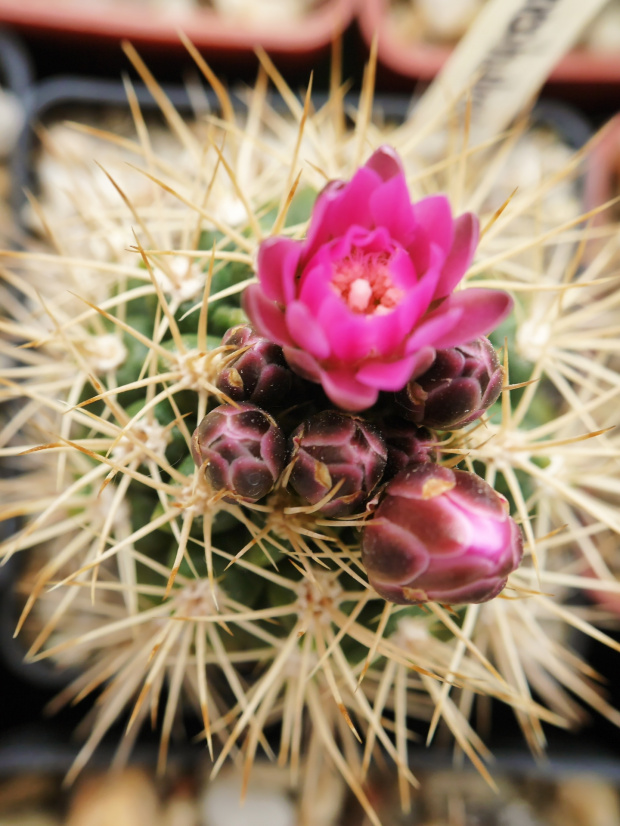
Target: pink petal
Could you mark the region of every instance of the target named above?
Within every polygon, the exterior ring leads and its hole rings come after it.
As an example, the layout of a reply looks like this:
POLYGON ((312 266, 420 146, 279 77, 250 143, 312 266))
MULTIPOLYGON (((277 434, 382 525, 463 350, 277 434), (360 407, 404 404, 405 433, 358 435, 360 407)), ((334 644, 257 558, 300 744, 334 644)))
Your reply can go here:
POLYGON ((419 324, 413 333, 407 340, 403 352, 409 354, 428 346, 438 349, 446 345, 437 343, 458 325, 463 314, 463 309, 458 306, 441 312, 437 311, 419 324))
POLYGON ((384 183, 373 192, 370 198, 370 209, 375 225, 386 227, 394 239, 404 246, 412 242, 416 234, 417 227, 408 189, 403 173, 393 177, 384 183))
POLYGON ((380 183, 377 174, 368 169, 361 167, 355 174, 348 185, 340 192, 332 204, 329 213, 331 224, 330 229, 332 238, 345 234, 348 228, 354 224, 368 229, 372 228, 372 220, 369 202, 372 194, 380 183))
POLYGON ((371 156, 366 163, 365 167, 371 169, 377 173, 384 182, 393 177, 403 174, 403 168, 399 157, 396 151, 390 145, 381 145, 371 156))
POLYGON ((320 384, 322 371, 315 358, 305 351, 292 347, 284 346, 283 351, 284 357, 291 368, 301 377, 320 384))
POLYGON ((262 242, 259 248, 257 264, 257 274, 263 290, 267 297, 281 303, 286 303, 294 298, 295 277, 302 249, 301 242, 277 236, 269 238, 262 242))
POLYGON ((342 368, 328 371, 323 371, 321 377, 321 383, 325 392, 332 402, 342 409, 350 411, 360 411, 372 406, 378 398, 378 390, 360 382, 350 373, 342 368))
MULTIPOLYGON (((431 246, 429 240, 428 234, 424 228, 419 224, 417 224, 415 234, 412 240, 407 243, 407 252, 416 269, 419 274, 423 274, 429 266, 430 260, 430 252, 431 246)), ((443 250, 441 250, 442 262, 445 257, 443 250)))
POLYGON ((392 311, 382 315, 375 315, 367 319, 372 326, 371 350, 384 357, 401 353, 403 343, 419 319, 427 310, 433 294, 438 275, 436 271, 427 274, 416 284, 414 268, 405 250, 397 250, 390 262, 390 272, 396 285, 404 289, 405 293, 400 302, 392 311))
POLYGON ((381 226, 371 230, 354 225, 347 231, 346 237, 348 248, 356 247, 368 253, 377 253, 385 252, 389 254, 396 246, 388 228, 381 226))
POLYGON ((243 309, 258 332, 281 346, 294 344, 287 329, 284 313, 280 309, 277 303, 268 299, 262 291, 260 285, 254 284, 246 288, 243 294, 242 301, 243 309))
POLYGON ((322 327, 312 315, 307 307, 301 301, 293 301, 287 306, 285 315, 287 328, 291 337, 300 348, 307 351, 317 359, 327 359, 331 353, 330 345, 322 327))
POLYGON ((326 298, 335 294, 331 284, 334 270, 332 261, 330 257, 328 245, 324 245, 317 253, 303 271, 298 286, 297 297, 308 307, 315 317, 319 317, 319 310, 326 298))
POLYGON ((374 316, 368 321, 372 326, 372 334, 369 352, 387 358, 400 354, 402 350, 402 344, 412 327, 411 314, 408 310, 408 305, 404 303, 391 312, 384 315, 374 316))
MULTIPOLYGON (((441 250, 433 244, 430 250, 430 260, 429 267, 416 284, 409 287, 397 312, 406 316, 407 326, 402 332, 403 337, 408 333, 427 310, 433 298, 440 275, 440 266, 442 258, 441 250)), ((394 255, 389 269, 396 276, 394 280, 400 287, 403 283, 399 276, 405 272, 405 265, 403 259, 398 255, 394 255)), ((408 255, 407 260, 411 263, 408 255)))
POLYGON ((306 260, 313 255, 320 246, 335 238, 343 236, 351 225, 355 224, 371 229, 372 221, 369 204, 370 195, 380 184, 381 180, 377 174, 370 169, 361 166, 349 183, 328 190, 329 184, 316 201, 304 246, 304 256, 306 260))
POLYGON ((413 381, 427 371, 432 365, 435 359, 436 352, 434 348, 429 346, 426 346, 416 352, 416 359, 409 381, 413 381))
POLYGON ((429 241, 438 245, 447 257, 452 246, 453 240, 453 222, 451 209, 448 199, 442 195, 434 195, 420 200, 413 205, 415 218, 427 233, 429 241))
POLYGON ((368 316, 352 313, 336 293, 332 293, 323 303, 317 315, 330 343, 332 354, 336 359, 351 363, 367 357, 371 351, 375 342, 375 332, 368 316))
POLYGON ((422 350, 405 358, 390 362, 384 362, 378 361, 368 362, 356 372, 355 377, 361 382, 377 389, 395 392, 402 389, 410 379, 416 368, 416 364, 421 360, 425 364, 432 359, 433 348, 427 348, 430 352, 430 359, 425 357, 429 354, 422 350))
POLYGON ((454 346, 468 342, 479 336, 484 335, 496 328, 509 314, 512 308, 513 302, 509 294, 502 291, 479 288, 466 288, 449 296, 441 306, 441 313, 451 313, 459 310, 461 314, 458 324, 450 328, 446 327, 444 336, 440 334, 430 343, 438 349, 454 346))
POLYGON ((416 270, 414 262, 411 259, 406 249, 400 247, 396 247, 390 258, 389 265, 389 269, 390 275, 395 285, 403 290, 408 291, 418 286, 420 274, 416 270))
POLYGON ((477 245, 479 237, 479 223, 477 217, 471 213, 464 213, 454 222, 454 241, 444 264, 439 284, 434 298, 439 298, 449 295, 461 279, 472 261, 477 245))
POLYGON ((329 240, 329 222, 326 216, 339 193, 347 186, 346 182, 339 180, 333 180, 328 182, 318 196, 312 209, 311 217, 304 242, 302 254, 304 261, 308 260, 322 244, 329 240))

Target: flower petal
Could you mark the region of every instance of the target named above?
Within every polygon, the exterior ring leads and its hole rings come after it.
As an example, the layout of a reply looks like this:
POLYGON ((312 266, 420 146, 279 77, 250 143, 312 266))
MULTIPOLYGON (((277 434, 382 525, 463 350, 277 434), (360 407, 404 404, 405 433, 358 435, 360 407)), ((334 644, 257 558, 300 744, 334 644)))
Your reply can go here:
POLYGON ((276 302, 267 298, 258 284, 253 284, 246 288, 243 294, 242 301, 243 309, 257 331, 262 335, 282 346, 294 344, 288 332, 284 314, 276 302))
POLYGON ((397 250, 390 262, 390 273, 396 286, 404 290, 404 295, 393 310, 382 315, 377 314, 368 319, 373 329, 373 335, 370 341, 371 351, 384 357, 391 357, 402 354, 403 343, 419 319, 427 310, 434 291, 438 273, 434 272, 434 277, 429 273, 416 283, 415 272, 408 256, 404 250, 397 250))
POLYGON ((340 297, 335 292, 326 298, 317 314, 329 340, 333 356, 339 360, 351 363, 367 357, 372 350, 376 339, 376 331, 372 323, 373 318, 362 314, 355 314, 346 306, 340 297))
POLYGON ((452 246, 443 266, 440 280, 434 298, 441 298, 450 294, 461 279, 472 261, 477 245, 479 237, 479 223, 477 217, 471 213, 464 213, 454 222, 454 238, 452 246))
POLYGON ((417 225, 406 182, 403 173, 391 178, 376 189, 370 197, 370 209, 375 225, 387 228, 394 239, 404 246, 408 246, 414 239, 416 235, 417 225))
POLYGON ((259 247, 257 265, 257 274, 263 291, 268 298, 284 304, 293 299, 295 284, 295 277, 302 249, 301 242, 282 237, 272 237, 263 241, 259 247))
POLYGON ((427 233, 428 240, 438 245, 447 257, 453 243, 453 219, 450 204, 445 195, 434 195, 420 200, 413 205, 415 218, 427 233))
POLYGON ((360 411, 371 407, 376 401, 378 397, 378 390, 358 381, 352 373, 345 369, 338 369, 331 370, 323 370, 321 376, 321 383, 325 392, 332 402, 342 409, 350 411, 360 411))
POLYGON ((308 353, 295 347, 283 346, 283 352, 284 356, 291 369, 303 378, 313 382, 320 383, 321 379, 322 371, 316 360, 308 353))
POLYGON ((299 301, 294 301, 287 305, 285 316, 287 328, 291 337, 300 348, 308 352, 317 359, 327 359, 331 353, 331 348, 329 342, 322 326, 312 315, 306 305, 299 301))
POLYGON ((324 245, 316 254, 302 273, 298 285, 297 298, 305 304, 318 319, 321 306, 327 297, 335 294, 331 285, 334 269, 329 253, 328 245, 324 245))
POLYGON ((369 203, 370 195, 381 183, 380 177, 370 169, 362 167, 355 174, 349 183, 323 191, 317 200, 318 208, 315 206, 304 246, 303 255, 306 261, 312 256, 320 246, 345 234, 348 228, 354 224, 368 228, 372 228, 372 219, 369 203))
MULTIPOLYGON (((429 265, 426 271, 415 284, 409 287, 398 308, 397 312, 405 315, 408 321, 408 326, 402 332, 403 338, 413 327, 428 309, 435 293, 437 284, 440 277, 440 269, 442 258, 442 252, 435 244, 430 247, 429 265)), ((402 287, 403 283, 400 276, 405 272, 404 256, 394 255, 389 270, 394 274, 397 285, 402 287)))
POLYGON ((365 167, 372 170, 378 174, 383 181, 387 181, 393 177, 403 174, 404 171, 399 157, 394 148, 386 144, 378 148, 371 156, 366 163, 365 167))
POLYGON ((407 340, 403 352, 409 354, 428 346, 438 349, 446 345, 437 343, 443 340, 459 323, 463 314, 463 309, 457 306, 442 312, 436 312, 419 324, 413 333, 407 340))
POLYGON ((397 392, 405 386, 415 372, 419 374, 420 369, 425 370, 432 363, 434 356, 433 348, 427 347, 405 358, 390 362, 384 362, 377 360, 373 362, 368 362, 356 372, 355 377, 363 383, 381 390, 397 392))
POLYGON ((461 314, 458 324, 450 328, 446 327, 445 334, 438 334, 432 343, 437 349, 455 346, 468 342, 495 329, 509 314, 512 308, 513 302, 509 294, 502 291, 479 288, 467 288, 453 294, 447 298, 440 308, 442 313, 450 313, 460 310, 461 314))

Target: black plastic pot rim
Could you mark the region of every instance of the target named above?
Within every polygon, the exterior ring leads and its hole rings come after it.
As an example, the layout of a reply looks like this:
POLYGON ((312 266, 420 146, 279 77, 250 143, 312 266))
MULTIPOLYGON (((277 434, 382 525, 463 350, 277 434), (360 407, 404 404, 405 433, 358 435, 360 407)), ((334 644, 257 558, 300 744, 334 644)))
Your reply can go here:
POLYGON ((12 32, 6 29, 0 28, 0 85, 4 85, 8 90, 12 92, 24 103, 33 86, 34 78, 32 64, 29 54, 19 38, 12 32))
MULTIPOLYGON (((31 160, 36 138, 34 127, 56 107, 69 104, 108 107, 123 107, 128 106, 125 87, 121 81, 65 76, 49 78, 32 86, 26 96, 27 118, 12 159, 12 204, 18 221, 26 199, 25 190, 36 189, 31 160)), ((592 135, 592 126, 577 110, 559 101, 543 100, 536 105, 532 117, 533 123, 554 125, 572 148, 580 148, 592 135)), ((219 101, 211 88, 203 89, 204 109, 200 110, 195 106, 195 100, 184 85, 163 85, 162 90, 180 113, 197 115, 219 110, 219 101)), ((387 118, 404 121, 414 107, 416 98, 410 95, 377 93, 374 106, 387 118)), ((138 103, 146 112, 157 112, 161 109, 147 87, 138 82, 134 87, 138 103)), ((287 105, 277 93, 269 93, 268 104, 278 112, 288 111, 287 105)), ((328 100, 328 93, 313 94, 314 105, 318 108, 328 100)), ((355 107, 357 96, 351 93, 345 99, 345 106, 355 107)), ((231 99, 240 106, 244 105, 232 92, 231 99)))

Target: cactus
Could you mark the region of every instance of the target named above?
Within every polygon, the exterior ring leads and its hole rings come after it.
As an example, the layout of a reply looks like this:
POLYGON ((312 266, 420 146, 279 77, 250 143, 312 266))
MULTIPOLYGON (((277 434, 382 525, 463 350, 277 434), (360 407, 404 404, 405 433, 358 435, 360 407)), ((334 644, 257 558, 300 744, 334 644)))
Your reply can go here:
MULTIPOLYGON (((345 130, 340 92, 320 111, 304 110, 287 91, 288 118, 270 109, 259 81, 245 122, 218 85, 223 118, 205 134, 164 108, 183 160, 172 164, 152 153, 138 115, 138 140, 120 142, 110 134, 108 152, 134 151, 138 167, 106 165, 110 203, 76 188, 77 211, 70 220, 41 204, 50 250, 4 255, 0 287, 2 350, 0 399, 8 412, 0 428, 0 455, 15 479, 0 479, 2 519, 22 522, 0 545, 2 557, 28 554, 30 575, 18 628, 30 659, 47 659, 80 671, 57 703, 76 701, 104 687, 70 778, 76 777, 117 717, 128 723, 119 759, 126 758, 142 724, 161 707, 161 771, 179 708, 192 708, 216 772, 238 748, 248 772, 258 751, 274 747, 296 784, 310 783, 316 766, 300 776, 304 758, 329 762, 350 785, 375 826, 379 823, 364 785, 376 749, 395 764, 404 809, 415 780, 406 757, 414 721, 431 719, 428 741, 442 719, 475 766, 485 774, 484 749, 468 718, 475 693, 510 704, 532 750, 544 747, 542 724, 575 725, 583 718, 571 692, 619 723, 577 654, 563 651, 574 628, 614 647, 613 640, 563 600, 570 588, 587 589, 601 576, 608 591, 620 591, 611 573, 618 533, 618 438, 613 432, 619 391, 618 295, 608 277, 616 265, 612 240, 582 261, 589 230, 574 230, 578 217, 564 197, 546 225, 544 205, 553 180, 519 192, 514 208, 500 213, 485 188, 492 163, 475 150, 437 164, 413 153, 410 128, 366 123, 368 86, 355 132, 345 130), (481 487, 507 499, 512 514, 503 523, 524 536, 524 560, 508 577, 503 597, 480 603, 397 605, 373 589, 378 563, 365 570, 360 537, 371 537, 397 483, 389 478, 404 462, 367 484, 364 509, 335 518, 296 493, 292 465, 269 471, 272 483, 254 495, 208 480, 200 435, 192 443, 192 433, 222 405, 247 404, 229 397, 231 344, 220 336, 242 319, 258 256, 264 264, 278 238, 278 260, 289 274, 301 241, 307 274, 319 243, 327 243, 358 333, 367 315, 392 337, 384 354, 374 338, 359 367, 354 342, 341 332, 328 346, 314 322, 321 314, 298 307, 285 318, 276 294, 250 293, 253 316, 277 330, 285 357, 314 391, 310 407, 292 391, 265 419, 292 430, 312 415, 348 405, 361 419, 403 448, 411 424, 386 418, 381 400, 426 371, 436 349, 456 347, 471 327, 453 324, 469 307, 479 327, 492 326, 478 304, 484 287, 494 298, 494 324, 514 300, 515 310, 494 335, 505 370, 501 398, 481 420, 411 442, 426 474, 478 474, 481 487), (347 231, 345 252, 325 237, 307 242, 314 200, 329 178, 319 209, 330 209, 358 168, 384 206, 391 186, 400 206, 422 203, 425 192, 451 191, 480 206, 480 226, 487 227, 459 291, 452 294, 457 267, 445 266, 443 291, 427 290, 418 321, 406 327, 407 349, 385 320, 414 275, 397 246, 398 225, 390 209, 395 241, 378 227, 347 231), (400 262, 403 281, 388 279, 386 248, 400 262), (367 158, 365 146, 395 145, 367 158), (363 267, 354 243, 364 243, 363 267), (263 733, 280 723, 269 743, 263 733), (405 172, 396 174, 399 149, 405 172)), ((464 267, 473 254, 476 219, 461 216, 459 257, 464 267)), ((425 204, 426 219, 450 213, 443 197, 425 204)), ((138 71, 153 81, 134 51, 127 49, 138 71)), ((511 148, 500 141, 486 151, 501 154, 511 148)), ((265 69, 281 87, 281 79, 265 58, 265 69)), ((444 261, 450 244, 438 231, 444 261)), ((573 165, 556 179, 565 187, 573 165)), ((427 261, 421 245, 415 261, 427 261)))

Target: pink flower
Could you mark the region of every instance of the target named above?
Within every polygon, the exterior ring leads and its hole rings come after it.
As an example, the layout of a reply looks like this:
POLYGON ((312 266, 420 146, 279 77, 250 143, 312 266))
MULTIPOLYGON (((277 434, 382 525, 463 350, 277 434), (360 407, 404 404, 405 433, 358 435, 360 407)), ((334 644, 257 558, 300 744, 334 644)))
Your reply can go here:
POLYGON ((362 562, 367 572, 370 584, 387 600, 403 604, 423 603, 429 600, 453 604, 478 603, 493 599, 504 587, 508 576, 520 563, 523 551, 523 540, 521 531, 509 514, 506 500, 476 474, 426 463, 410 467, 400 473, 387 485, 372 519, 367 522, 362 535, 362 562))
POLYGON ((447 197, 436 195, 411 203, 400 159, 389 145, 379 148, 349 182, 331 181, 318 196, 305 240, 299 241, 283 237, 270 237, 259 246, 257 273, 259 282, 245 291, 244 308, 259 333, 281 345, 288 364, 303 377, 321 384, 333 403, 347 410, 363 410, 376 402, 380 390, 397 391, 431 365, 435 349, 457 346, 491 330, 510 312, 511 298, 504 292, 474 288, 453 292, 471 262, 478 240, 478 220, 470 212, 453 219, 447 197))

